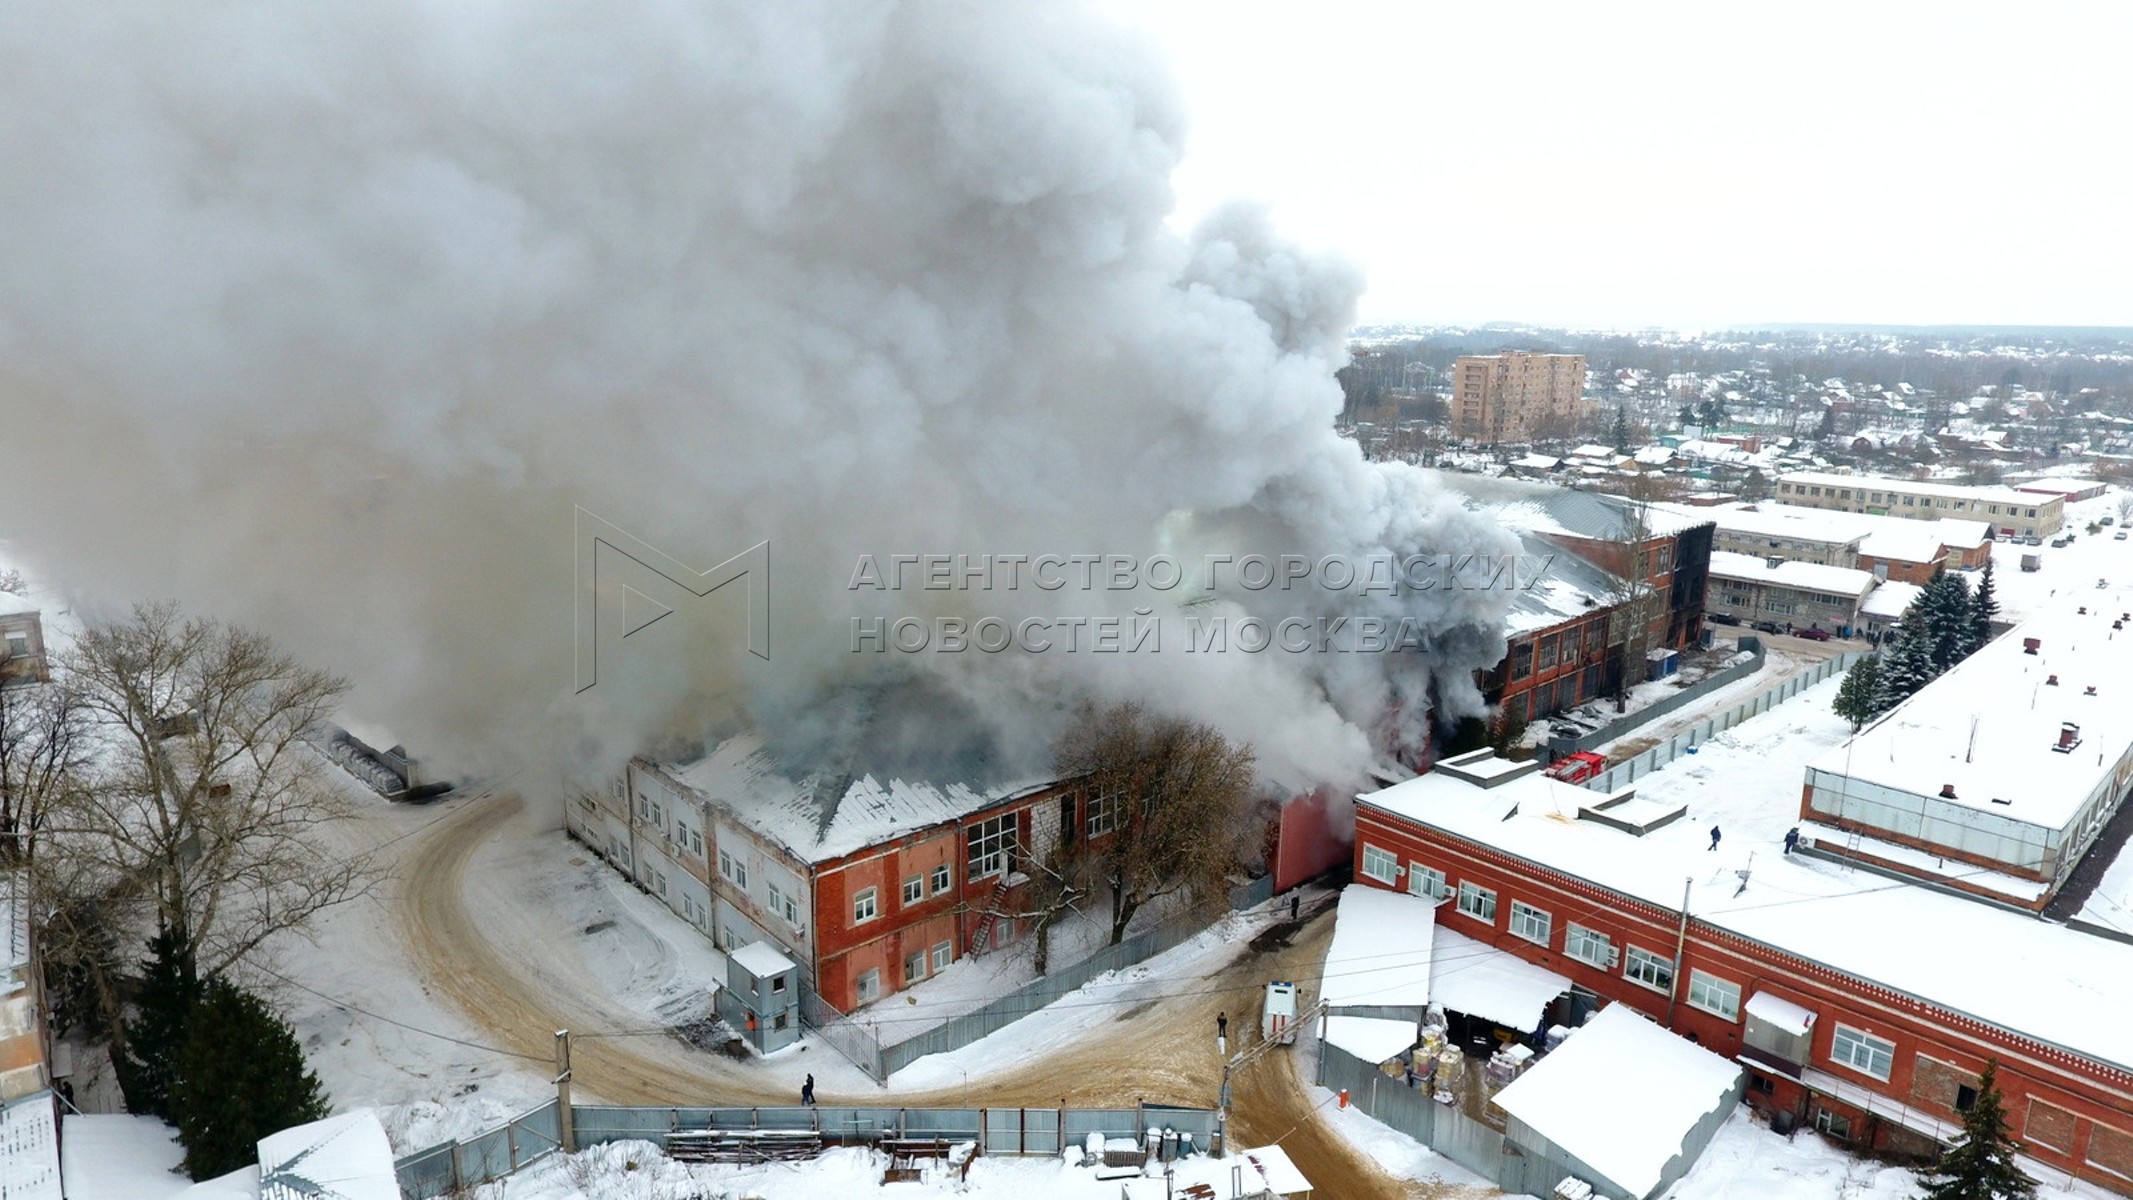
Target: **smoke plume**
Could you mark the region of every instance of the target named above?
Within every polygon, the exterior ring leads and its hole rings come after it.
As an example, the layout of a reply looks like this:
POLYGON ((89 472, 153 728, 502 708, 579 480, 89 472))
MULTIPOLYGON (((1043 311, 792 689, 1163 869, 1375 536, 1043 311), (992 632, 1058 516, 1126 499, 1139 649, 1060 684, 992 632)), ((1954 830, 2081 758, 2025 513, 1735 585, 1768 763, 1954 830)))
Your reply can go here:
POLYGON ((13 453, 0 485, 15 545, 94 613, 153 596, 258 627, 355 682, 355 713, 461 768, 537 758, 587 772, 740 718, 798 738, 851 712, 836 696, 871 694, 913 738, 959 746, 980 733, 1002 760, 1037 771, 1063 714, 1083 698, 1130 698, 1213 722, 1256 745, 1271 782, 1352 781, 1430 702, 1473 705, 1470 671, 1499 657, 1502 593, 1206 589, 1191 577, 1208 556, 1511 552, 1508 538, 1408 468, 1368 463, 1331 429, 1358 274, 1285 246, 1250 209, 1219 211, 1187 239, 1165 229, 1184 114, 1150 51, 1066 3, 795 2, 231 3, 150 7, 70 0, 0 4, 0 229, 0 383, 13 453), (1170 624, 1159 653, 854 653, 851 618, 1179 617, 1192 614, 1416 616, 1435 634, 1430 649, 1375 653, 1188 653, 1170 624), (736 587, 650 627, 604 661, 599 687, 573 694, 573 514, 580 505, 698 568, 767 540, 774 569, 772 660, 739 651, 736 587), (854 589, 863 555, 1176 555, 1189 577, 1173 592, 854 589))

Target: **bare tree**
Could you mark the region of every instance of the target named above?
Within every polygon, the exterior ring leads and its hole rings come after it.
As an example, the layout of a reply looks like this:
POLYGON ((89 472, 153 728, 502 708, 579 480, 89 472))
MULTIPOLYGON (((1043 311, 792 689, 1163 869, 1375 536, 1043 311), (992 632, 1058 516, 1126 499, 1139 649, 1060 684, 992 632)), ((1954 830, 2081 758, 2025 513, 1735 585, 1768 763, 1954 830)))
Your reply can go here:
POLYGON ((114 976, 131 956, 116 949, 155 935, 167 936, 201 978, 223 974, 277 933, 301 928, 315 913, 360 894, 370 878, 367 859, 337 857, 316 837, 322 826, 346 814, 341 795, 320 777, 326 765, 305 739, 346 690, 341 678, 300 664, 259 633, 180 615, 172 604, 137 606, 127 620, 92 626, 57 663, 85 719, 95 758, 62 807, 51 812, 39 846, 39 878, 49 922, 46 947, 62 960, 60 970, 82 973, 80 993, 95 1003, 103 1030, 123 1046, 122 985, 114 976))
POLYGON ((1618 579, 1609 597, 1614 607, 1609 620, 1609 644, 1620 664, 1616 690, 1617 712, 1626 711, 1629 691, 1642 679, 1652 626, 1665 599, 1651 580, 1654 572, 1652 523, 1647 503, 1633 498, 1615 506, 1620 519, 1608 565, 1618 579))
POLYGON ((71 791, 80 785, 88 759, 87 715, 71 688, 51 682, 0 686, 0 866, 22 866, 33 860, 36 840, 54 810, 65 805, 71 791))
POLYGON ((1189 894, 1196 906, 1212 909, 1226 900, 1228 879, 1253 839, 1250 824, 1254 755, 1248 747, 1233 745, 1211 727, 1149 713, 1137 705, 1085 706, 1055 749, 1060 775, 1084 779, 1094 803, 1113 806, 1110 827, 1087 851, 1089 880, 1110 894, 1110 944, 1119 944, 1134 916, 1149 903, 1179 893, 1189 894))

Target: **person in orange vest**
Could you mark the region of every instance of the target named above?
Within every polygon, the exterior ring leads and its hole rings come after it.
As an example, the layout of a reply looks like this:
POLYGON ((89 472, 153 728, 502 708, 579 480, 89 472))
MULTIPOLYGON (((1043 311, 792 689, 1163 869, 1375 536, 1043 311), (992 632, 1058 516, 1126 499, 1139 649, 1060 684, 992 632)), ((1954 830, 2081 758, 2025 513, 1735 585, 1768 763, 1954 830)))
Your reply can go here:
POLYGON ((758 1025, 756 1014, 749 1012, 746 1018, 746 1026, 748 1034, 752 1037, 757 1033, 758 1025))

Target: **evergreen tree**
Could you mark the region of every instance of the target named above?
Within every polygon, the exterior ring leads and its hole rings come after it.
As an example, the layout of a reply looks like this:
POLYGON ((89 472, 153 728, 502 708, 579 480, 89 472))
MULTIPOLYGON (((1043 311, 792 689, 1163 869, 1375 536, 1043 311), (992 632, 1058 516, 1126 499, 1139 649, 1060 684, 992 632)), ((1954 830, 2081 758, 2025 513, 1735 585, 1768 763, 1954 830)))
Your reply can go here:
POLYGON ((1960 577, 1938 569, 1913 607, 1923 607, 1930 640, 1930 658, 1933 674, 1937 676, 1965 657, 1972 634, 1971 601, 1967 587, 1960 577))
POLYGON ((150 956, 143 965, 143 979, 134 999, 135 1016, 126 1024, 127 1044, 113 1063, 130 1111, 169 1118, 173 1112, 170 1089, 186 1039, 186 1033, 202 992, 190 949, 182 934, 164 931, 148 941, 150 956))
POLYGON ((1922 688, 1935 677, 1932 661, 1932 636, 1925 615, 1925 596, 1921 595, 1906 611, 1896 628, 1897 644, 1883 652, 1876 676, 1873 711, 1876 715, 1889 711, 1922 688))
POLYGON ((301 1046, 287 1024, 260 998, 218 977, 208 981, 194 1010, 170 1088, 171 1108, 185 1154, 182 1166, 195 1181, 213 1178, 256 1162, 258 1139, 283 1129, 323 1118, 329 1110, 320 1081, 306 1066, 301 1046))
POLYGON ((1991 625, 1999 616, 1992 561, 1988 556, 1981 573, 1969 607, 1972 628, 1970 649, 1974 651, 1992 639, 1991 625))
POLYGON ((1618 453, 1627 453, 1630 433, 1626 417, 1626 410, 1618 405, 1612 429, 1613 447, 1618 453))
POLYGON ((1836 713, 1850 722, 1854 733, 1877 714, 1873 706, 1875 698, 1879 663, 1879 656, 1870 654, 1856 661, 1847 672, 1833 706, 1836 713))
POLYGON ((1963 1138, 1943 1155, 1938 1164, 1921 1175, 1925 1200, 2031 1200, 2035 1195, 2036 1183, 2020 1171, 2013 1158, 2019 1147, 2010 1134, 1996 1082, 1997 1061, 1989 1061, 1980 1079, 1976 1100, 1965 1117, 1963 1138))

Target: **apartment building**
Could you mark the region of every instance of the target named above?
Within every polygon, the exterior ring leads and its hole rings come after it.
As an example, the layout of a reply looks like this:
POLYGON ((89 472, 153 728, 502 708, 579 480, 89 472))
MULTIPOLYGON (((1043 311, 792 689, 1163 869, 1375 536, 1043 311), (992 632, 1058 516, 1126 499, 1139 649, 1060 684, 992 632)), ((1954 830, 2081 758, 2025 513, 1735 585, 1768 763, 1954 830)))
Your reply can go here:
POLYGON ((1842 872, 1780 852, 1779 840, 1796 813, 1782 803, 1753 820, 1736 810, 1717 839, 1680 804, 1641 798, 1632 787, 1608 795, 1547 779, 1533 763, 1508 763, 1484 752, 1442 761, 1430 773, 1357 798, 1356 880, 1441 899, 1440 925, 1564 977, 1572 1008, 1621 1003, 1747 1068, 1746 1101, 1777 1118, 1882 1153, 1929 1155, 1958 1138, 1986 1062, 1996 1060, 2006 1113, 2035 1176, 2074 1176, 2133 1195, 2133 1028, 2121 1019, 2133 1002, 2133 947, 1935 889, 1842 872))
POLYGON ((2057 493, 2026 492, 2007 487, 1979 486, 1802 471, 1780 477, 1775 494, 1780 504, 1924 520, 1954 517, 1986 522, 2000 537, 2056 534, 2063 526, 2065 497, 2057 493))
POLYGON ((1512 351, 1490 356, 1461 356, 1455 364, 1452 381, 1451 430, 1454 437, 1489 443, 1529 441, 1537 437, 1566 437, 1583 414, 1586 367, 1585 356, 1512 351))

